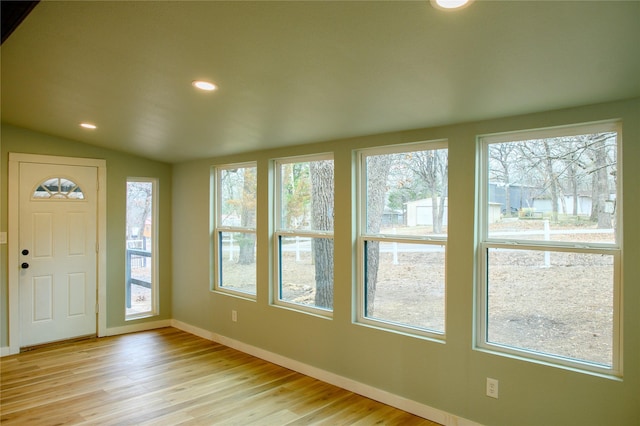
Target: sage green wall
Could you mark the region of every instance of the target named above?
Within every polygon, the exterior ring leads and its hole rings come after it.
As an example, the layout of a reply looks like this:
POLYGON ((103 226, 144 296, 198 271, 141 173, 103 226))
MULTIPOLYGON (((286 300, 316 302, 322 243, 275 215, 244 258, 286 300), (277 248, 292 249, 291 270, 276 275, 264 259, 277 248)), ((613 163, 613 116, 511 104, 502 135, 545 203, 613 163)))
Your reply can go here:
POLYGON ((336 141, 177 164, 173 171, 174 262, 173 317, 178 320, 355 380, 486 425, 640 425, 640 189, 640 99, 471 123, 336 141), (475 259, 476 135, 480 134, 538 128, 611 119, 623 119, 624 275, 624 379, 617 380, 473 350, 475 259), (355 255, 353 150, 358 148, 435 139, 449 139, 449 231, 447 277, 447 337, 445 344, 353 324, 352 307, 354 303, 355 255), (326 319, 269 305, 271 272, 270 242, 271 190, 270 160, 278 157, 333 151, 335 158, 335 303, 333 319, 326 319), (258 161, 258 299, 253 301, 209 292, 209 175, 211 165, 251 160, 258 161), (493 399, 485 396, 486 376, 500 380, 500 399, 493 399), (238 322, 231 322, 231 309, 238 311, 238 322))
MULTIPOLYGON (((171 241, 172 210, 171 205, 172 165, 154 161, 73 141, 58 138, 12 126, 3 123, 1 129, 1 205, 0 230, 7 231, 7 200, 8 152, 106 159, 107 176, 107 327, 116 327, 148 321, 171 318, 171 290, 172 286, 171 241), (159 288, 160 316, 132 321, 125 321, 125 288, 124 284, 125 270, 125 237, 126 181, 127 177, 153 177, 159 179, 159 207, 160 211, 159 228, 159 288)), ((7 245, 0 245, 2 271, 0 275, 0 306, 1 312, 0 343, 2 347, 8 346, 8 318, 7 245)))

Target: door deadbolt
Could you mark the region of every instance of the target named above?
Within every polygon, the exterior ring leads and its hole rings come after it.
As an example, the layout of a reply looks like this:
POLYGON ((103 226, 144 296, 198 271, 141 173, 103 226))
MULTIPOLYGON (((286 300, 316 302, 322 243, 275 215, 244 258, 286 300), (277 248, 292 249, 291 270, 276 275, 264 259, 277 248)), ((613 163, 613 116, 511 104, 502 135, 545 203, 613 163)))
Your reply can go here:
POLYGON ((29 250, 25 249, 23 249, 21 253, 23 254, 21 255, 25 255, 25 256, 29 254, 29 250))

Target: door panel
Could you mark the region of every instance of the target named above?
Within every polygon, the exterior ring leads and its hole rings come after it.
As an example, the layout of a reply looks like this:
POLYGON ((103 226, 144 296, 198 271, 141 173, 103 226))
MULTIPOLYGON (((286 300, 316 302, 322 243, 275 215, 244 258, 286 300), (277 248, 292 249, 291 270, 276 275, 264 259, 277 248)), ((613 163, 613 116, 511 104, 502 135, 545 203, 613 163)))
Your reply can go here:
POLYGON ((68 252, 69 256, 82 256, 86 255, 87 243, 86 229, 87 225, 86 214, 77 212, 67 213, 67 238, 69 245, 68 252))
POLYGON ((90 166, 76 166, 30 163, 20 163, 19 174, 19 222, 20 262, 29 266, 20 270, 19 285, 21 346, 28 346, 72 338, 96 333, 97 269, 97 168, 90 166))
POLYGON ((46 258, 51 258, 53 255, 53 227, 52 223, 53 217, 51 213, 35 213, 32 215, 33 219, 33 242, 31 246, 33 247, 33 257, 41 259, 46 258))
POLYGON ((68 283, 69 307, 68 316, 86 315, 86 303, 85 305, 87 286, 86 277, 86 273, 73 273, 68 275, 68 283))
POLYGON ((53 296, 53 277, 50 275, 41 276, 33 277, 32 286, 32 292, 33 304, 32 317, 31 321, 34 323, 53 320, 53 308, 52 304, 53 296))

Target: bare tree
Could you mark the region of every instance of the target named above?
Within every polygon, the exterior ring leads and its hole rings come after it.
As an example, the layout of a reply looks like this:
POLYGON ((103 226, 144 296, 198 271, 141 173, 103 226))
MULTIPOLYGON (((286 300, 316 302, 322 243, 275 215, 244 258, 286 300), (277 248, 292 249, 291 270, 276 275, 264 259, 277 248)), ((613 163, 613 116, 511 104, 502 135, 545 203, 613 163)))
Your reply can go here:
MULTIPOLYGON (((143 236, 144 231, 147 219, 150 218, 152 198, 152 192, 153 188, 151 182, 127 182, 127 223, 130 228, 137 228, 138 232, 134 237, 139 238, 143 236)), ((131 229, 127 229, 127 238, 132 238, 131 229)))
POLYGON ((517 164, 515 158, 518 152, 516 143, 497 143, 489 146, 489 160, 492 166, 491 169, 492 175, 488 177, 503 186, 505 193, 505 215, 511 216, 512 212, 511 185, 514 183, 513 170, 517 164))
POLYGON ((445 201, 447 194, 448 170, 448 150, 429 150, 427 151, 418 151, 410 155, 410 163, 414 172, 419 178, 423 180, 427 187, 432 201, 432 213, 433 233, 442 233, 443 222, 445 207, 445 201))
POLYGON ((305 162, 299 163, 290 163, 282 165, 282 173, 283 213, 282 224, 285 228, 292 229, 296 229, 308 225, 310 212, 309 208, 311 201, 310 176, 309 163, 305 162))
MULTIPOLYGON (((256 224, 256 169, 253 167, 247 167, 243 169, 243 181, 241 199, 241 226, 249 228, 255 228, 256 224)), ((238 233, 239 254, 238 263, 244 265, 255 263, 255 251, 256 235, 253 233, 238 233)))
POLYGON ((496 144, 490 148, 491 172, 506 181, 507 169, 510 182, 518 180, 536 189, 538 197, 548 198, 553 221, 559 221, 560 206, 563 213, 569 214, 566 195, 571 195, 573 203, 571 213, 575 218, 578 214, 578 203, 580 188, 584 191, 590 191, 592 203, 591 220, 597 223, 599 228, 610 228, 612 224, 612 216, 608 205, 614 202, 610 198, 610 186, 615 183, 616 168, 615 147, 610 143, 616 133, 603 133, 591 135, 582 135, 526 141, 522 142, 496 144), (515 148, 515 157, 506 162, 501 160, 499 152, 509 146, 515 148), (508 169, 508 164, 515 164, 514 169, 508 169), (512 178, 515 173, 518 177, 512 178))
POLYGON ((591 172, 593 177, 592 196, 592 206, 591 219, 597 223, 598 228, 607 229, 613 226, 611 211, 607 207, 607 202, 611 202, 609 194, 609 176, 608 169, 610 166, 608 159, 606 141, 610 138, 610 134, 599 134, 589 136, 592 152, 593 166, 591 172))

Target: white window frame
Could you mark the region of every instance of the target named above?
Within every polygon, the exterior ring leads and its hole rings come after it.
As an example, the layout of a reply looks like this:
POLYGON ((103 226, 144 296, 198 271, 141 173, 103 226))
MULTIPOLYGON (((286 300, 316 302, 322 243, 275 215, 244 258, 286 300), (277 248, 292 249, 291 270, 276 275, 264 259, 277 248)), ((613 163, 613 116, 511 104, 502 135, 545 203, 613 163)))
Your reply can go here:
POLYGON ((622 377, 622 370, 622 249, 622 212, 623 208, 622 183, 622 132, 621 123, 617 121, 603 121, 594 123, 578 124, 540 129, 481 135, 477 136, 478 156, 478 172, 479 190, 477 202, 478 270, 476 281, 475 349, 492 353, 577 371, 600 374, 610 377, 622 377), (604 132, 616 132, 617 154, 616 208, 615 213, 616 228, 615 233, 615 243, 583 243, 552 241, 522 240, 521 239, 489 237, 488 229, 489 205, 488 199, 489 169, 488 149, 490 144, 579 135, 604 132), (549 251, 607 255, 613 257, 613 322, 612 345, 612 364, 611 368, 596 363, 504 345, 487 341, 488 329, 488 315, 487 272, 488 250, 495 248, 526 250, 549 251))
POLYGON ((355 317, 356 323, 393 332, 426 338, 441 342, 446 341, 446 312, 447 290, 447 251, 448 231, 446 236, 404 236, 400 234, 369 234, 366 229, 367 219, 366 199, 367 193, 367 181, 365 177, 366 167, 365 163, 368 156, 376 155, 393 154, 429 150, 448 149, 448 139, 418 142, 357 150, 357 195, 356 199, 357 219, 356 227, 357 231, 357 266, 356 313, 355 317), (366 277, 365 264, 365 241, 378 241, 421 244, 443 246, 445 251, 445 289, 444 293, 445 307, 444 329, 442 332, 421 328, 376 318, 370 318, 366 316, 366 296, 365 281, 366 277))
MULTIPOLYGON (((210 180, 211 196, 210 235, 210 248, 212 269, 210 267, 210 290, 212 291, 230 295, 255 301, 257 297, 257 275, 254 293, 242 291, 221 285, 220 280, 222 272, 222 268, 220 264, 222 253, 220 249, 219 239, 221 233, 244 233, 256 235, 256 227, 230 226, 222 226, 222 195, 220 173, 225 170, 241 168, 255 168, 257 173, 257 161, 249 161, 247 162, 216 165, 211 168, 210 180)), ((257 180, 256 182, 256 194, 257 192, 257 180)))
MULTIPOLYGON (((280 299, 281 289, 281 264, 280 241, 282 237, 294 237, 298 236, 308 238, 331 238, 335 243, 333 231, 293 230, 285 228, 282 223, 282 186, 281 165, 286 164, 319 161, 330 160, 334 161, 334 172, 335 170, 335 161, 333 153, 320 153, 307 155, 279 158, 272 161, 275 173, 274 206, 274 217, 273 250, 274 256, 273 273, 274 275, 272 297, 271 304, 282 307, 327 318, 333 318, 333 309, 324 308, 294 303, 280 299)), ((335 193, 335 174, 334 176, 334 195, 335 193)), ((334 268, 334 278, 335 276, 335 266, 334 268)))
MULTIPOLYGON (((158 236, 159 222, 159 213, 158 209, 159 203, 159 180, 156 178, 142 177, 128 177, 126 181, 128 186, 129 182, 152 183, 151 230, 152 239, 151 244, 151 310, 149 311, 133 314, 126 314, 125 308, 125 321, 159 315, 159 275, 158 271, 159 267, 159 240, 158 236)), ((124 204, 127 205, 127 199, 124 204)))

